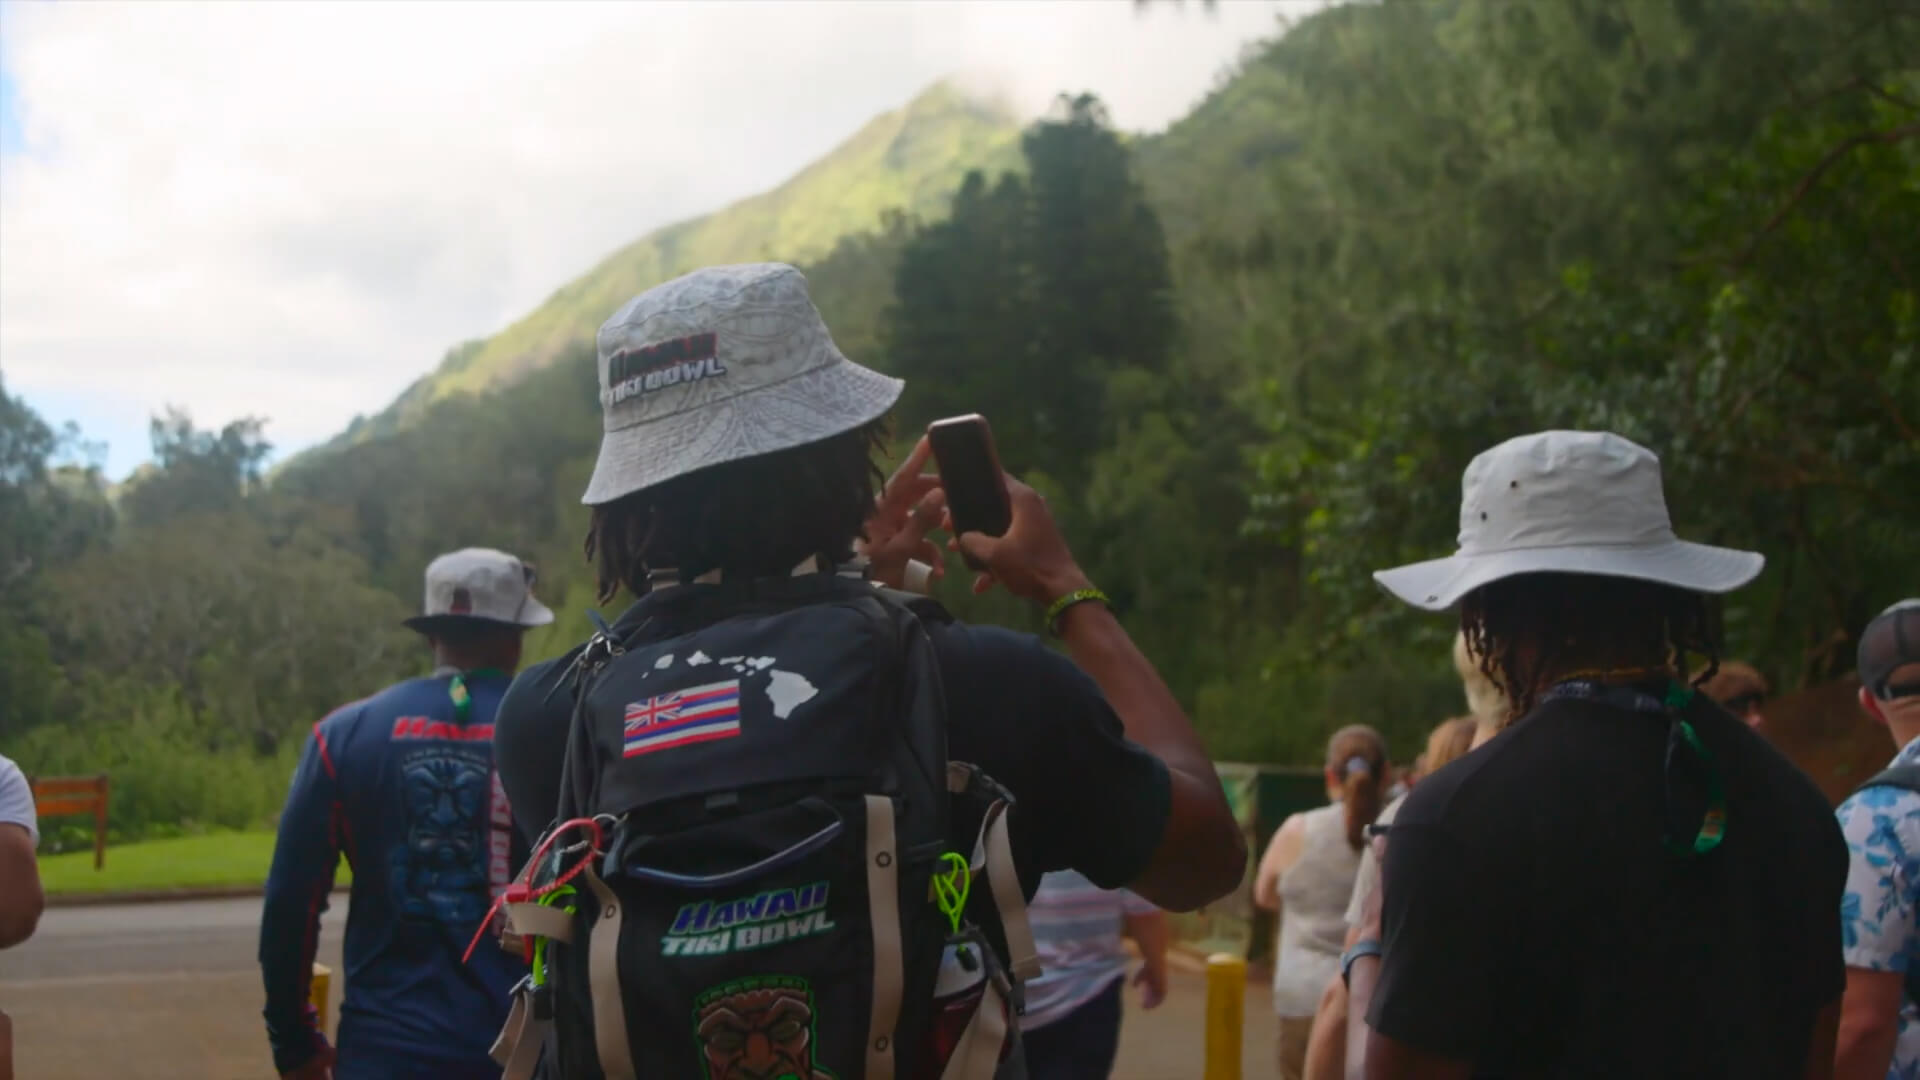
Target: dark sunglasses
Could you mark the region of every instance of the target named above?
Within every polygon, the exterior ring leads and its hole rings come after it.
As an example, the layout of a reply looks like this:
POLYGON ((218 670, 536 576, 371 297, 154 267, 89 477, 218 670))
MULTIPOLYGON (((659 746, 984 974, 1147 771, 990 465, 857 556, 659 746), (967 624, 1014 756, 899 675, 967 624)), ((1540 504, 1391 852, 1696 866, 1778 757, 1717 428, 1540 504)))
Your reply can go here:
POLYGON ((1730 698, 1721 703, 1723 709, 1736 716, 1744 714, 1763 704, 1766 700, 1766 694, 1758 691, 1749 691, 1730 698))
POLYGON ((1886 684, 1884 693, 1880 695, 1883 700, 1891 700, 1902 698, 1920 696, 1920 681, 1893 683, 1886 684))

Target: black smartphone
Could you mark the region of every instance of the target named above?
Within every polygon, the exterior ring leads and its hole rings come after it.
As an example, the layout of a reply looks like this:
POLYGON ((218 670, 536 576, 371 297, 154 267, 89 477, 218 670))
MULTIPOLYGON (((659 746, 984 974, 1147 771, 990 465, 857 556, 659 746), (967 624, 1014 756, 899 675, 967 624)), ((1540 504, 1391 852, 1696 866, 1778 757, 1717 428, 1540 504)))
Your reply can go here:
POLYGON ((937 420, 926 431, 951 514, 955 535, 975 531, 991 536, 1003 536, 1011 524, 1011 504, 987 419, 977 413, 937 420))

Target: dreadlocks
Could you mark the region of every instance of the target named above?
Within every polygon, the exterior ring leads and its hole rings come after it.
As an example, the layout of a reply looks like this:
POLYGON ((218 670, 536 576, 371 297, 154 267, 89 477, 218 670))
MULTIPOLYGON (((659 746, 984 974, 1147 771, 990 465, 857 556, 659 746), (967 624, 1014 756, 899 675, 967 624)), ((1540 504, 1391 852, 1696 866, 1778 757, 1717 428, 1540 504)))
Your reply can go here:
POLYGON ((1716 610, 1705 595, 1662 584, 1615 577, 1560 573, 1533 573, 1507 578, 1472 591, 1461 602, 1461 630, 1482 671, 1508 696, 1510 723, 1532 710, 1539 692, 1558 679, 1592 669, 1649 669, 1669 671, 1683 679, 1689 675, 1688 654, 1704 657, 1705 665, 1693 681, 1698 686, 1717 671, 1719 632, 1716 610))
POLYGON ((598 602, 608 604, 622 587, 635 595, 644 595, 648 570, 674 568, 687 580, 717 568, 734 577, 782 576, 811 556, 831 565, 850 559, 883 478, 877 462, 889 433, 884 419, 807 445, 704 468, 594 508, 584 546, 588 560, 596 564, 598 602))

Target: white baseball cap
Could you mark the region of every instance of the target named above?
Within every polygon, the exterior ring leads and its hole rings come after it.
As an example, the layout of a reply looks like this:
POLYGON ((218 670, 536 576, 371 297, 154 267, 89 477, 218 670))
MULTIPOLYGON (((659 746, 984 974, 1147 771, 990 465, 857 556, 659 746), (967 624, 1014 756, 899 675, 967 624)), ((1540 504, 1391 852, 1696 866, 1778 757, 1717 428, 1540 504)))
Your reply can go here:
POLYGON ((1614 433, 1550 430, 1511 439, 1476 456, 1464 472, 1458 550, 1451 556, 1375 572, 1375 580, 1401 600, 1426 610, 1442 611, 1473 590, 1507 577, 1540 572, 1576 573, 1651 581, 1701 593, 1723 594, 1751 582, 1765 566, 1762 554, 1680 541, 1672 530, 1656 454, 1614 433))
POLYGON ((702 468, 813 443, 883 417, 898 398, 905 383, 856 365, 840 352, 808 294, 803 274, 780 262, 708 267, 663 283, 628 301, 598 332, 597 363, 604 439, 582 503, 599 505, 702 468))
POLYGON ((552 611, 533 597, 534 568, 513 555, 493 549, 469 548, 438 556, 427 566, 422 614, 405 620, 405 626, 426 633, 446 621, 482 621, 526 628, 549 624, 555 619, 552 611))

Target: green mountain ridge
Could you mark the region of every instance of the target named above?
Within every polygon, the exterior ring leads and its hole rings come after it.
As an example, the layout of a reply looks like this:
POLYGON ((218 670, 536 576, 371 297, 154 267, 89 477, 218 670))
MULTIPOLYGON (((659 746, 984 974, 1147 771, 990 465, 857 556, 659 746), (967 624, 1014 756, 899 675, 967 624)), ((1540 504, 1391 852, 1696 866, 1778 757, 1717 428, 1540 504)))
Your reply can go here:
POLYGON ((1007 103, 971 94, 943 79, 903 106, 874 118, 841 144, 778 186, 710 214, 661 228, 622 248, 556 292, 531 313, 490 338, 472 340, 453 347, 435 370, 419 379, 378 415, 357 418, 344 432, 319 448, 323 451, 393 433, 418 420, 433 404, 456 394, 486 391, 509 385, 554 362, 570 343, 590 339, 600 323, 626 299, 650 286, 701 265, 762 260, 804 263, 826 255, 842 238, 879 228, 884 215, 894 211, 921 218, 940 215, 966 172, 977 167, 994 172, 1018 166, 1021 124, 1007 103))

